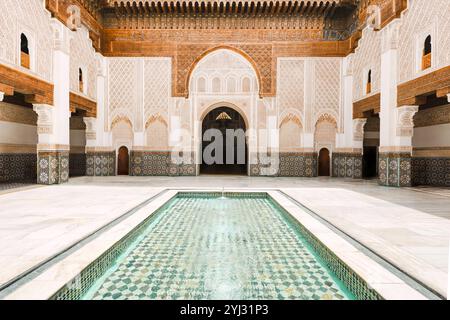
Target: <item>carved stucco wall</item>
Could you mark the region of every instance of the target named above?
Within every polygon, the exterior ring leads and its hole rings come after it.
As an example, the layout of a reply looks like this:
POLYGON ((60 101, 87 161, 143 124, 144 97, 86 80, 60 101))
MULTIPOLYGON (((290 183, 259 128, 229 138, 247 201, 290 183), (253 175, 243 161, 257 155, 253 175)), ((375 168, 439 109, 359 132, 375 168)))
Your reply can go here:
POLYGON ((296 110, 302 114, 304 111, 304 80, 305 82, 304 60, 292 59, 280 59, 278 68, 277 99, 278 108, 281 114, 287 110, 292 109, 296 110))
POLYGON ((136 107, 138 100, 138 59, 115 58, 113 59, 109 59, 109 83, 108 87, 109 91, 109 128, 116 118, 126 118, 133 124, 137 122, 139 118, 136 107))
POLYGON ((168 113, 169 101, 171 94, 171 60, 162 58, 163 59, 148 59, 144 61, 144 121, 146 124, 151 117, 160 116, 167 122, 168 120, 168 113))
MULTIPOLYGON (((171 100, 171 62, 170 58, 111 58, 109 61, 109 83, 108 87, 109 93, 109 105, 108 109, 109 119, 109 128, 118 119, 129 119, 135 132, 143 132, 150 127, 153 128, 152 123, 154 119, 160 118, 167 125, 169 121, 169 115, 171 100)), ((150 141, 146 144, 151 147, 150 141)))
POLYGON ((222 49, 211 53, 198 63, 191 77, 190 84, 190 90, 196 93, 209 95, 216 94, 248 94, 252 92, 258 92, 258 86, 255 73, 250 63, 236 53, 229 50, 222 49))
POLYGON ((340 78, 341 59, 314 59, 314 79, 315 83, 314 88, 314 98, 313 102, 314 118, 312 119, 317 119, 321 114, 326 113, 332 114, 335 118, 336 121, 339 121, 341 83, 340 78))
POLYGON ((92 46, 92 42, 89 38, 87 28, 83 27, 72 33, 73 37, 70 44, 70 90, 76 93, 80 94, 79 87, 79 68, 83 70, 84 85, 87 86, 87 96, 96 101, 96 86, 97 64, 96 52, 92 46))
POLYGON ((318 118, 324 114, 327 114, 334 118, 337 123, 340 119, 341 101, 341 59, 337 58, 280 58, 278 61, 277 84, 277 104, 279 121, 280 125, 288 118, 298 118, 303 131, 306 132, 313 132, 318 118))
POLYGON ((423 43, 427 35, 432 35, 433 64, 432 68, 427 70, 426 72, 441 68, 450 64, 450 24, 449 14, 450 10, 450 1, 446 0, 410 0, 408 8, 403 17, 399 37, 399 83, 406 82, 423 74, 416 68, 419 64, 417 50, 423 49, 423 43))
POLYGON ((366 89, 363 85, 367 83, 368 71, 372 70, 372 87, 371 94, 378 93, 380 89, 381 61, 381 33, 368 28, 363 29, 363 35, 353 56, 353 100, 356 101, 366 97, 366 89))
POLYGON ((20 61, 20 37, 21 33, 25 33, 29 39, 30 50, 34 52, 36 65, 35 70, 31 73, 34 73, 48 81, 51 81, 52 73, 52 29, 50 23, 50 13, 46 11, 42 0, 24 0, 20 1, 12 0, 0 0, 0 61, 17 66, 19 69, 20 61))

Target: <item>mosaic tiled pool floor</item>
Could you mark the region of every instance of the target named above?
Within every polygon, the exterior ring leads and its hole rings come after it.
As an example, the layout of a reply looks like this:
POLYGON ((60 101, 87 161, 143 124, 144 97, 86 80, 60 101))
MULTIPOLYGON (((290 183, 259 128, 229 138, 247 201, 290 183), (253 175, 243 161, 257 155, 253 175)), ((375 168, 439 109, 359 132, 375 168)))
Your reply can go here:
POLYGON ((160 211, 155 219, 124 254, 120 256, 106 274, 95 283, 83 298, 88 299, 228 299, 300 299, 304 300, 333 299, 337 300, 352 299, 352 295, 312 252, 299 231, 290 224, 284 215, 268 197, 233 198, 207 197, 176 197, 160 211))

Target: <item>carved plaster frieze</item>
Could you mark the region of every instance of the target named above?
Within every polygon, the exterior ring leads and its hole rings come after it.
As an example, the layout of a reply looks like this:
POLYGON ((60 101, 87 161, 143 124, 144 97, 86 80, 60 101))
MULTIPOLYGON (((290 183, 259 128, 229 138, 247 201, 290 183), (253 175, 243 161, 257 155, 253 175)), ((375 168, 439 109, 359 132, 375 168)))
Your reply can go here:
POLYGON ((52 19, 51 24, 52 29, 53 33, 53 46, 54 50, 61 51, 67 54, 70 54, 70 42, 72 38, 71 31, 65 27, 66 26, 56 19, 52 19))
POLYGON ((37 123, 38 134, 52 134, 53 132, 53 106, 45 104, 36 104, 34 105, 33 106, 33 110, 38 114, 38 118, 37 123))
POLYGON ((381 29, 381 8, 377 5, 370 5, 367 9, 367 23, 368 27, 372 29, 377 31, 381 29))
POLYGON ((364 127, 367 122, 367 118, 359 118, 353 120, 353 137, 354 141, 363 141, 364 137, 364 127))
POLYGON ((385 52, 391 50, 398 49, 401 23, 401 19, 397 19, 395 20, 394 20, 387 26, 381 31, 382 36, 381 39, 381 48, 382 52, 385 52))
POLYGON ((84 117, 83 120, 86 125, 86 129, 85 131, 87 140, 95 140, 96 138, 96 118, 92 117, 84 117))
POLYGON ((404 137, 412 137, 413 135, 414 123, 414 115, 418 112, 419 108, 418 106, 403 106, 398 108, 397 109, 397 136, 404 137))

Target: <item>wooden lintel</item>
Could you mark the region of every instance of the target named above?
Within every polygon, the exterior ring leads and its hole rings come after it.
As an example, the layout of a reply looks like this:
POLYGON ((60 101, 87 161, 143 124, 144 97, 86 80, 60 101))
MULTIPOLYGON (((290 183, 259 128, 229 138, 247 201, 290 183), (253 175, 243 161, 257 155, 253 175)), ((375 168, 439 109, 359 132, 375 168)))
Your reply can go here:
POLYGON ((381 95, 382 94, 379 93, 375 94, 360 100, 353 103, 353 119, 361 118, 365 118, 364 114, 368 112, 379 113, 381 108, 381 95))
POLYGON ((438 98, 447 97, 448 94, 450 94, 450 86, 442 88, 441 88, 436 91, 436 95, 438 98))
POLYGON ((3 92, 5 95, 10 96, 14 95, 14 87, 0 83, 0 92, 3 92))
POLYGON ((33 100, 32 96, 36 96, 36 99, 41 103, 46 104, 53 105, 53 92, 54 88, 53 84, 47 82, 34 76, 27 73, 2 64, 0 64, 0 84, 9 91, 8 92, 12 95, 16 92, 26 95, 29 99, 33 100))
POLYGON ((419 77, 407 82, 403 83, 398 86, 398 96, 397 98, 399 106, 408 105, 421 105, 426 103, 426 96, 434 94, 439 97, 443 97, 447 94, 450 87, 450 65, 419 77))
POLYGON ((80 95, 73 92, 70 92, 70 108, 71 112, 76 112, 76 110, 82 110, 84 111, 91 116, 96 116, 97 108, 97 104, 95 101, 91 100, 88 98, 80 95))
POLYGON ((49 104, 48 98, 45 96, 37 94, 28 94, 26 95, 25 96, 25 100, 27 103, 36 104, 49 104))

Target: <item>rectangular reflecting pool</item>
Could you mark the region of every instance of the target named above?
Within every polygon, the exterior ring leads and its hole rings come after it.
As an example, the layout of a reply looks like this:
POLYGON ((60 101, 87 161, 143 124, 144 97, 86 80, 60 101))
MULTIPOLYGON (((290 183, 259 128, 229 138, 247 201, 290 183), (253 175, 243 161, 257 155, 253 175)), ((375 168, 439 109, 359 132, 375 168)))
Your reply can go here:
POLYGON ((56 293, 53 299, 91 299, 98 300, 111 299, 115 300, 132 299, 192 299, 196 300, 217 299, 275 299, 322 300, 377 299, 376 293, 365 289, 360 279, 340 262, 291 216, 265 193, 228 193, 224 196, 219 193, 178 193, 175 197, 85 269, 73 283, 66 286, 56 293))

